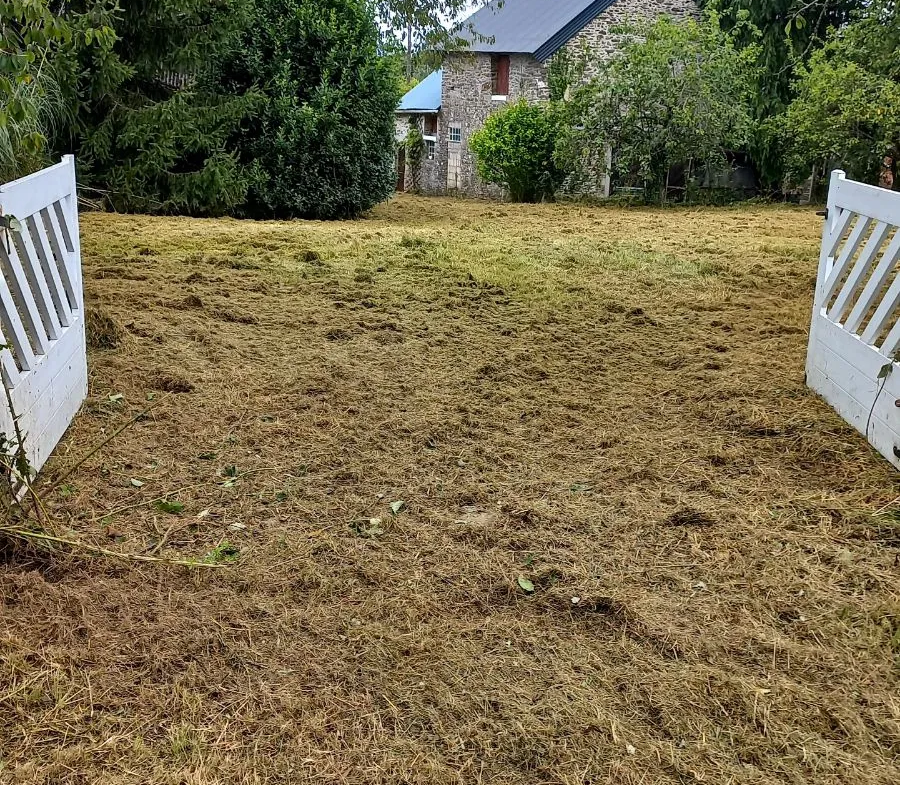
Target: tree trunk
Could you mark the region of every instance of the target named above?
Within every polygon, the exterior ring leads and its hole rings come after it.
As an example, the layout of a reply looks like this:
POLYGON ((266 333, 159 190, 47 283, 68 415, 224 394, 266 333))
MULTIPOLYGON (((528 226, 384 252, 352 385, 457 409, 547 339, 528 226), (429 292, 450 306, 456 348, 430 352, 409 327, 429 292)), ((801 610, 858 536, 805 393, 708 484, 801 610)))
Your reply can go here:
POLYGON ((412 56, 413 46, 412 42, 413 34, 412 21, 407 21, 406 40, 405 67, 405 74, 408 82, 412 77, 412 56))

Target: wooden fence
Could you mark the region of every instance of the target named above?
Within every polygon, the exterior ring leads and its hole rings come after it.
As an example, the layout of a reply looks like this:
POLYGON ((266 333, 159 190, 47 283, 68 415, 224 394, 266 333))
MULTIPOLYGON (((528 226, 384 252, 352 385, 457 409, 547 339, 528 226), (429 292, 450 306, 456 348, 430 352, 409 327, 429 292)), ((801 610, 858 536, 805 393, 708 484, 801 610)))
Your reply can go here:
POLYGON ((87 394, 86 346, 74 158, 68 155, 58 164, 0 187, 0 205, 3 227, 0 231, 0 345, 0 375, 8 395, 0 403, 0 431, 14 441, 13 411, 24 438, 26 452, 33 469, 38 470, 58 443, 87 394))
POLYGON ((807 361, 807 382, 895 466, 900 468, 900 363, 896 362, 900 351, 900 231, 900 194, 846 179, 844 172, 834 171, 830 183, 827 214, 823 235, 807 361))

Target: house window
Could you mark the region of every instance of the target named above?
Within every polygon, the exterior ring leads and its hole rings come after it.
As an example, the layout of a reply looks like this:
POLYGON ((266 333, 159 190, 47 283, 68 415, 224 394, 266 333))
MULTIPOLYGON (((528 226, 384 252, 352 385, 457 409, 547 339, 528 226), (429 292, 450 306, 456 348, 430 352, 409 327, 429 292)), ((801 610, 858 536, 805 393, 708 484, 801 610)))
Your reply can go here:
POLYGON ((461 125, 450 125, 448 130, 448 134, 449 142, 455 144, 461 143, 461 125))
POLYGON ((426 158, 429 160, 434 160, 435 158, 436 143, 434 138, 425 138, 425 148, 426 158))
POLYGON ((423 136, 435 136, 437 133, 437 115, 425 115, 423 119, 423 136))
POLYGON ((504 97, 509 95, 509 67, 510 63, 508 55, 491 55, 491 73, 492 95, 496 97, 504 97))

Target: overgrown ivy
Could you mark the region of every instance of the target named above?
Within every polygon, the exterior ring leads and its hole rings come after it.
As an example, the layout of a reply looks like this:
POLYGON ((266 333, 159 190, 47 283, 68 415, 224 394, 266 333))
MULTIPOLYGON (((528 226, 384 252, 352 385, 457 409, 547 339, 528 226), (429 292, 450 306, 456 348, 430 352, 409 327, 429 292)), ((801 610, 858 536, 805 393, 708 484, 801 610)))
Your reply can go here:
POLYGON ((411 191, 419 193, 421 186, 422 163, 425 153, 425 141, 422 133, 417 124, 411 120, 404 143, 406 158, 406 162, 410 172, 411 191))

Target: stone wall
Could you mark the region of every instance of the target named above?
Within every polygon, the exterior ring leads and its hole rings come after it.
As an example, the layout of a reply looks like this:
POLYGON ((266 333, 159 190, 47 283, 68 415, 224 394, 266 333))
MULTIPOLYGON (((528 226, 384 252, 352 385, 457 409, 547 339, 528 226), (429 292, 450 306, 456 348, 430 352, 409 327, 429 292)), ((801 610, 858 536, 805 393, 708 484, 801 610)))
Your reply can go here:
MULTIPOLYGON (((450 154, 459 154, 458 192, 473 196, 498 198, 502 195, 499 187, 483 183, 476 174, 474 157, 468 145, 468 137, 481 127, 489 115, 522 98, 530 102, 546 101, 549 97, 545 67, 530 55, 518 54, 510 55, 509 94, 505 100, 493 99, 491 87, 491 56, 484 53, 462 52, 447 54, 443 63, 442 120, 438 142, 438 162, 445 172, 450 154), (459 125, 461 140, 457 145, 449 141, 449 125, 459 125)), ((446 182, 438 192, 446 190, 446 182)))
POLYGON ((611 56, 621 45, 623 38, 621 34, 614 32, 616 28, 631 22, 656 18, 665 14, 678 22, 690 16, 699 17, 699 4, 694 0, 618 0, 589 23, 566 43, 564 48, 575 58, 585 57, 588 64, 586 76, 590 75, 590 59, 605 59, 611 56))

